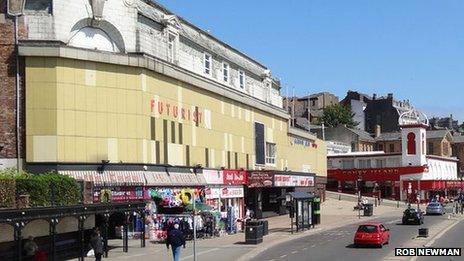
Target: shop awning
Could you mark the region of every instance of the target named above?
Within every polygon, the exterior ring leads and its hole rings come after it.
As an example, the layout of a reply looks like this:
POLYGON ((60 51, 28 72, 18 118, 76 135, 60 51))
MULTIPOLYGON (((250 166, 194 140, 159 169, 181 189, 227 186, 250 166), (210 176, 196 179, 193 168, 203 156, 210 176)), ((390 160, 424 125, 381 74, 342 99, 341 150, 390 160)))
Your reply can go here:
POLYGON ((168 174, 170 178, 172 187, 173 186, 177 186, 196 185, 206 185, 206 180, 203 175, 202 173, 197 174, 188 169, 178 170, 174 169, 170 170, 168 168, 168 174))
POLYGON ((147 182, 146 185, 149 186, 169 186, 171 183, 171 181, 166 171, 148 171, 144 173, 147 182))
POLYGON ((105 171, 101 172, 95 171, 59 171, 60 174, 67 175, 75 179, 84 181, 93 182, 95 186, 142 186, 146 184, 145 178, 142 171, 105 171))

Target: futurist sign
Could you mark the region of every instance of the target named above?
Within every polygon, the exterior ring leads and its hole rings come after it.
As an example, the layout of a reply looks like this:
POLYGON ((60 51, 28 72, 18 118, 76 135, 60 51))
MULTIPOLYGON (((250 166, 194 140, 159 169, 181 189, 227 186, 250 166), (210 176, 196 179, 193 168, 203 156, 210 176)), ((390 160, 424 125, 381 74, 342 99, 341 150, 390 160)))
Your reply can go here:
POLYGON ((176 119, 180 119, 190 121, 199 124, 202 122, 202 112, 200 112, 198 107, 194 107, 194 109, 190 107, 183 107, 178 105, 177 103, 173 104, 159 100, 151 99, 150 104, 151 114, 156 112, 160 115, 166 115, 172 117, 176 119))

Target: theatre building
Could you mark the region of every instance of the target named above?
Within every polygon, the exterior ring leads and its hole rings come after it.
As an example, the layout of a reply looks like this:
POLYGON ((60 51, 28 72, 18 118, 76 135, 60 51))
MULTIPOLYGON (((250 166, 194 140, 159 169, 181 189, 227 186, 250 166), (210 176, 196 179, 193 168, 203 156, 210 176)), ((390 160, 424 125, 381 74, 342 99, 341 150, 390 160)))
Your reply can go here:
POLYGON ((427 155, 426 148, 426 129, 429 121, 422 115, 417 122, 400 118, 402 153, 386 153, 382 151, 337 154, 328 156, 328 186, 329 190, 351 193, 356 193, 361 190, 362 195, 379 197, 414 202, 419 198, 423 202, 438 194, 443 196, 455 194, 461 186, 457 176, 457 158, 427 155))
MULTIPOLYGON (((1 151, 0 158, 14 167, 18 154, 24 168, 33 172, 54 171, 94 183, 94 201, 100 200, 99 190, 112 191, 114 199, 145 198, 148 192, 159 196, 158 189, 208 188, 221 195, 209 195, 209 199, 218 201, 217 206, 238 206, 236 216, 243 216, 244 181, 228 180, 227 170, 251 171, 256 170, 289 171, 313 174, 320 194, 324 192, 327 166, 325 142, 304 131, 296 130, 289 126, 289 115, 282 107, 280 82, 273 77, 269 68, 178 16, 151 0, 74 1, 56 0, 27 1, 24 15, 19 19, 20 37, 18 49, 20 64, 20 96, 21 106, 19 133, 22 151, 15 151, 15 139, 2 139, 2 146, 9 149, 1 151), (205 180, 202 169, 222 170, 223 182, 215 185, 205 180)), ((0 25, 10 38, 1 39, 14 56, 13 24, 8 18, 0 25)), ((15 99, 14 73, 2 72, 1 76, 12 83, 1 87, 15 99)), ((14 102, 1 104, 3 110, 14 116, 14 102)), ((15 117, 9 117, 9 129, 2 132, 15 134, 15 117)), ((3 64, 12 60, 9 55, 1 57, 3 64)))

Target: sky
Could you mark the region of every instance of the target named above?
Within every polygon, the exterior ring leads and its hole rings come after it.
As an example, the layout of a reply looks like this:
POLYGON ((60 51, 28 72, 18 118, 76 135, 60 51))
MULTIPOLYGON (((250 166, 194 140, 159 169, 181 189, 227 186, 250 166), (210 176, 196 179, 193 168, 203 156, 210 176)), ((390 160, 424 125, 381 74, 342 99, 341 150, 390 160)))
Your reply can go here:
POLYGON ((380 96, 393 92, 396 99, 409 99, 413 105, 430 116, 447 116, 451 114, 460 121, 464 121, 464 1, 459 0, 278 0, 159 0, 168 9, 237 49, 267 66, 282 83, 282 95, 291 94, 293 88, 296 96, 323 91, 331 92, 343 99, 349 89, 371 94, 376 93, 380 96))

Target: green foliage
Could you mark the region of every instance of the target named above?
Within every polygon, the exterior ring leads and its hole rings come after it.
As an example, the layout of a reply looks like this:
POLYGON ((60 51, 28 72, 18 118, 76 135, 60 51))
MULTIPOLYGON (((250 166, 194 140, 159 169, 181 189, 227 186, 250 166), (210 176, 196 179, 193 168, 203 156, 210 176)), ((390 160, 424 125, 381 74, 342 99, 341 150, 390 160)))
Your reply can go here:
POLYGON ((47 173, 34 175, 23 172, 18 174, 15 170, 0 171, 0 207, 12 207, 16 198, 21 195, 29 195, 29 200, 31 207, 44 207, 56 205, 59 206, 80 204, 81 198, 81 193, 79 184, 75 180, 70 177, 56 173, 47 173), (6 187, 3 186, 5 183, 6 187))
POLYGON ((319 120, 320 124, 324 123, 328 127, 336 127, 340 125, 345 125, 349 128, 356 127, 359 123, 353 120, 354 113, 352 113, 351 108, 344 106, 340 104, 334 104, 327 107, 323 109, 323 116, 319 120))

